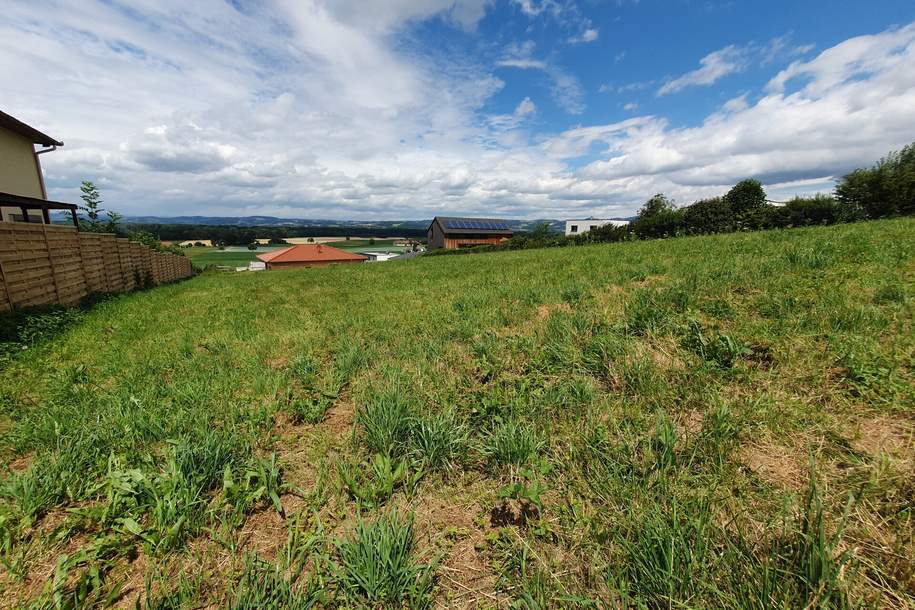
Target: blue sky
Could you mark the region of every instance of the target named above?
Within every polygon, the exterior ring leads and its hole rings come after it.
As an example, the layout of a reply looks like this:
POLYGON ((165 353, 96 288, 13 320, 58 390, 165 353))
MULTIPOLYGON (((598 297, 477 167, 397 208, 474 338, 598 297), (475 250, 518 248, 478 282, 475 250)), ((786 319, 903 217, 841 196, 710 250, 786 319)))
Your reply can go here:
POLYGON ((10 1, 0 28, 0 67, 5 81, 21 84, 0 90, 0 108, 67 142, 61 150, 42 157, 52 198, 74 202, 80 179, 95 180, 110 207, 126 214, 276 215, 289 217, 378 219, 427 218, 437 214, 465 214, 524 218, 629 215, 654 192, 665 192, 681 204, 721 193, 743 177, 759 177, 775 199, 830 190, 836 177, 915 140, 915 4, 909 0, 806 2, 646 0, 279 0, 10 1))

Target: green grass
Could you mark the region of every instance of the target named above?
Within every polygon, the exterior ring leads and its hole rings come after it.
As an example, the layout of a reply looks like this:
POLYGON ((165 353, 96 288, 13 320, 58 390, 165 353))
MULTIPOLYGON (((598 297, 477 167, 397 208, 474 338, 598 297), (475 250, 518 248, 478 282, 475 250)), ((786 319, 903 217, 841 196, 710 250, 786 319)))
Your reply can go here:
POLYGON ((349 251, 359 252, 372 251, 405 251, 406 248, 399 246, 394 246, 395 239, 375 239, 373 244, 367 239, 352 239, 347 241, 333 242, 329 244, 335 247, 349 251))
POLYGON ((210 247, 192 247, 183 250, 192 263, 196 268, 201 269, 211 266, 247 266, 249 262, 258 260, 256 257, 257 254, 266 252, 274 248, 260 248, 256 251, 228 251, 210 247))
POLYGON ((9 468, 0 475, 0 591, 13 607, 104 607, 115 600, 143 607, 226 607, 807 608, 912 607, 915 602, 915 476, 915 239, 915 219, 903 219, 815 228, 411 260, 395 265, 365 265, 238 275, 206 273, 185 282, 108 299, 42 332, 25 323, 0 362, 0 449, 9 468))

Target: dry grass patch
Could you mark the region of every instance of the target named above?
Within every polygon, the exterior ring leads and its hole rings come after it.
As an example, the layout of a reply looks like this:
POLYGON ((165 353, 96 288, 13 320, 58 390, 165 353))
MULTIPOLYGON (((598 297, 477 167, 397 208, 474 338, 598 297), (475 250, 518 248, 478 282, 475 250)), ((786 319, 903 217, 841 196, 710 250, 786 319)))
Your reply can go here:
POLYGON ((885 454, 895 461, 899 462, 900 467, 915 467, 915 424, 908 420, 895 416, 878 416, 871 418, 865 418, 858 421, 856 429, 851 435, 851 444, 854 449, 867 454, 873 458, 877 458, 885 454))

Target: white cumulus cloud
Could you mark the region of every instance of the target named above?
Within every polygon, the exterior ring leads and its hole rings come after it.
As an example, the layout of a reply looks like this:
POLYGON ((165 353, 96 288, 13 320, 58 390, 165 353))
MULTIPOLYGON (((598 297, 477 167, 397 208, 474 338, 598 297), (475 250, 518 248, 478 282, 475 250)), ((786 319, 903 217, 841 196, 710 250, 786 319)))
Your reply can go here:
MULTIPOLYGON (((536 90, 506 90, 509 71, 523 69, 544 75, 542 87, 571 113, 584 110, 584 95, 576 74, 560 68, 558 58, 527 43, 499 47, 484 59, 403 43, 413 23, 434 18, 457 30, 473 31, 490 4, 484 0, 437 0, 358 2, 351 0, 288 0, 246 4, 242 11, 221 0, 137 2, 130 7, 102 0, 56 0, 53 7, 39 1, 6 3, 0 26, 0 70, 9 86, 0 95, 3 110, 66 142, 57 152, 41 157, 51 198, 76 202, 80 180, 92 179, 100 186, 107 206, 121 213, 151 215, 271 215, 302 218, 425 218, 442 213, 538 218, 630 214, 650 195, 663 191, 683 202, 722 192, 739 179, 757 176, 779 195, 828 188, 829 179, 910 142, 915 116, 915 24, 849 39, 813 55, 790 42, 780 44, 780 57, 794 60, 763 88, 743 91, 691 127, 679 126, 630 106, 627 121, 544 131, 550 112, 536 90), (492 112, 496 98, 506 104, 502 116, 492 112)), ((742 59, 732 50, 702 63, 696 73, 664 84, 675 88, 714 79, 742 59)), ((641 84, 607 85, 606 90, 627 93, 660 86, 652 73, 641 84)), ((746 61, 762 63, 764 46, 745 44, 746 61)), ((544 3, 530 2, 531 12, 554 10, 544 3)))

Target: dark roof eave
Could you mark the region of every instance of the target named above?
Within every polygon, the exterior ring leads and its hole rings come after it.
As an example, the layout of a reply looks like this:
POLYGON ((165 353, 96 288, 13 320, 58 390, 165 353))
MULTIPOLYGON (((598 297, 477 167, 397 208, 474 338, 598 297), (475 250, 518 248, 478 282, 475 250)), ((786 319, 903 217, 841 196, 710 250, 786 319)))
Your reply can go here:
POLYGON ((1 192, 0 193, 0 205, 4 205, 18 207, 24 207, 28 209, 70 210, 75 210, 79 207, 74 204, 53 201, 1 192))
POLYGON ((0 111, 0 126, 16 133, 31 140, 33 143, 40 144, 47 147, 56 146, 64 146, 63 142, 57 140, 21 121, 10 115, 0 111))

